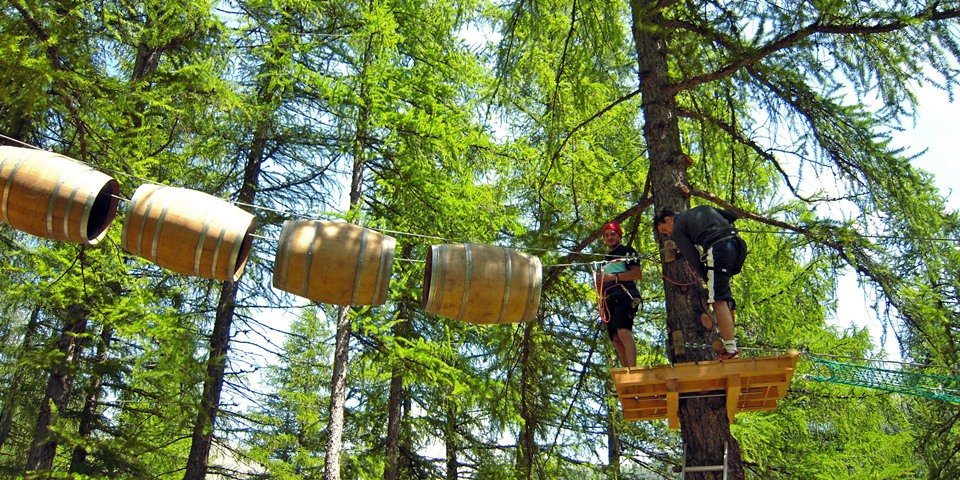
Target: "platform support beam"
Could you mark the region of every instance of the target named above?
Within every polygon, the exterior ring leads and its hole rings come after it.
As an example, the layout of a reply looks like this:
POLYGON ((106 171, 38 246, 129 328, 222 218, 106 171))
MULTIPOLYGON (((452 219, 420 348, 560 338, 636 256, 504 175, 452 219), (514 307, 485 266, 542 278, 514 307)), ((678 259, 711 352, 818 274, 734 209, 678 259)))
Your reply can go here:
POLYGON ((709 361, 642 367, 618 368, 611 371, 618 398, 623 407, 623 419, 627 421, 666 419, 670 428, 679 428, 679 403, 682 398, 705 396, 725 397, 728 420, 733 423, 735 414, 747 411, 768 411, 776 408, 777 401, 783 398, 790 383, 798 356, 794 354, 783 357, 765 357, 728 360, 724 362, 709 361))
POLYGON ((666 395, 667 413, 668 427, 672 429, 679 429, 679 420, 678 416, 679 408, 679 379, 674 379, 666 380, 666 395))
POLYGON ((726 401, 726 405, 728 420, 730 424, 734 423, 736 413, 738 409, 738 405, 741 391, 741 378, 739 374, 732 374, 727 377, 726 401))

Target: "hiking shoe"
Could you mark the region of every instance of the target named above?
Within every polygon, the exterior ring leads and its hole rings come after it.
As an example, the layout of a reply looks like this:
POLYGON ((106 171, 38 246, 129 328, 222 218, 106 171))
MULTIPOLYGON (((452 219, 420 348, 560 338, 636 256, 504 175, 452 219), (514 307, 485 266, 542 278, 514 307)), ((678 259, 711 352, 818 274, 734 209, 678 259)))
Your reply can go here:
POLYGON ((729 352, 723 348, 717 355, 717 360, 721 362, 728 360, 736 359, 740 357, 739 349, 733 352, 729 352))

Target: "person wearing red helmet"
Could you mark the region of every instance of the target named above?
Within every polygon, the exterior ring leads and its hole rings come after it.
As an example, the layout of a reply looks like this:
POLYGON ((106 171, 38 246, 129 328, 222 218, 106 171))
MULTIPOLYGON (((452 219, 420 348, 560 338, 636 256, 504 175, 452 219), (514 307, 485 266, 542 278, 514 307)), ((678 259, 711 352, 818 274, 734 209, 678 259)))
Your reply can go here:
POLYGON ((618 222, 612 221, 605 224, 601 231, 602 239, 608 250, 604 272, 599 274, 597 279, 602 293, 601 306, 603 317, 607 322, 608 333, 619 359, 624 367, 636 367, 637 350, 632 333, 632 329, 640 298, 635 281, 641 278, 642 271, 637 258, 639 253, 631 247, 621 243, 623 232, 618 222))

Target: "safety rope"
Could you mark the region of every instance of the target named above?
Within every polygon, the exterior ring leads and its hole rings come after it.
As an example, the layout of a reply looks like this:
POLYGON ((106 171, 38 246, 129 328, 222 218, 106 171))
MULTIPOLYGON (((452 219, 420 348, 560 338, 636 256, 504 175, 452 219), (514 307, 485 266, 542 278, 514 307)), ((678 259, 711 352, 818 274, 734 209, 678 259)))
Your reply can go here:
POLYGON ((605 265, 606 262, 593 262, 590 264, 593 275, 593 280, 595 284, 595 291, 597 295, 596 302, 600 319, 603 324, 609 323, 605 306, 605 286, 601 276, 603 269, 602 265, 605 265))

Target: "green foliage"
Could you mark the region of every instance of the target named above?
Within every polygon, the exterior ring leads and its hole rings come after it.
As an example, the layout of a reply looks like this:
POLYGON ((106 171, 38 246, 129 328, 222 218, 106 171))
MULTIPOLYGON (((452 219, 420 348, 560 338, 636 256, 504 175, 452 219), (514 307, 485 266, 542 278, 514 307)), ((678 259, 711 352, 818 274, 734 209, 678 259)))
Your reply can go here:
MULTIPOLYGON (((293 216, 340 217, 397 235, 398 252, 387 305, 353 310, 342 476, 382 479, 387 464, 387 418, 400 415, 398 478, 643 478, 668 475, 680 456, 679 438, 661 423, 623 424, 607 370, 618 365, 598 321, 590 269, 604 246, 590 242, 602 222, 619 217, 646 273, 639 285, 644 302, 635 329, 642 364, 666 363, 664 285, 646 206, 658 176, 645 141, 645 99, 635 93, 647 72, 636 72, 635 28, 662 31, 683 149, 694 162, 686 171, 696 204, 726 202, 751 215, 737 222, 752 253, 734 284, 740 344, 761 354, 792 347, 858 358, 871 355, 868 333, 831 328, 838 270, 850 265, 877 294, 877 310, 902 342, 906 359, 947 372, 957 372, 958 223, 926 175, 910 166, 912 151, 891 149, 889 131, 912 112, 914 86, 935 81, 949 91, 955 86, 955 4, 830 1, 782 4, 755 2, 661 2, 659 23, 633 17, 628 2, 372 2, 243 1, 222 3, 182 0, 129 5, 119 2, 12 2, 0 22, 0 133, 72 156, 119 177, 123 199, 147 181, 193 188, 227 199, 254 181, 260 235, 239 292, 217 437, 278 479, 318 478, 324 469, 330 391, 333 306, 311 306, 269 288, 280 223, 293 216), (532 252, 544 260, 544 288, 537 320, 525 325, 473 326, 427 314, 418 306, 429 245, 460 242, 493 243, 532 252), (342 194, 355 179, 360 194, 347 209, 342 194), (273 321, 282 310, 300 311, 293 322, 273 321), (480 32, 483 43, 467 43, 466 31, 480 32), (262 172, 255 180, 244 175, 254 165, 262 172)), ((23 471, 52 372, 67 371, 73 393, 49 430, 58 443, 50 478, 181 477, 206 375, 204 362, 219 284, 176 275, 124 253, 118 245, 124 206, 107 239, 95 247, 56 244, 0 228, 0 312, 0 378, 12 388, 0 401, 9 429, 0 422, 0 468, 10 476, 23 471), (87 322, 72 355, 57 349, 63 330, 80 306, 87 322), (86 393, 96 394, 92 431, 81 431, 86 393), (96 357, 104 331, 114 333, 103 360, 96 357), (70 465, 76 447, 88 454, 82 464, 70 465)), ((809 365, 802 360, 789 393, 775 412, 741 415, 732 429, 743 449, 748 478, 955 478, 958 460, 938 455, 960 443, 951 409, 916 399, 806 381, 809 365)))

